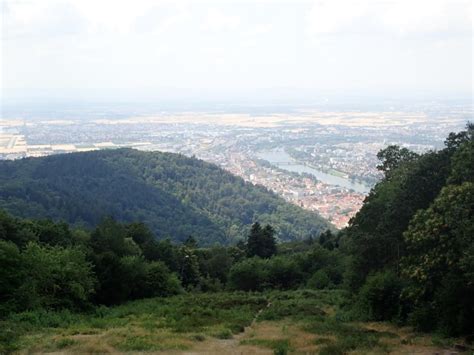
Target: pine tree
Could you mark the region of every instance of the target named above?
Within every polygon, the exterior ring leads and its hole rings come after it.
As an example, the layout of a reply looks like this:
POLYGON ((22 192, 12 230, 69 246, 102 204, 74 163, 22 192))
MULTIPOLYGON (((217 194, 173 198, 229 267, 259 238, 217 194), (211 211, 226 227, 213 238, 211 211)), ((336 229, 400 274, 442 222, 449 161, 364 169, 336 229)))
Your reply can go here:
POLYGON ((275 231, 271 225, 267 225, 263 228, 262 233, 262 249, 259 256, 260 256, 264 258, 269 258, 275 254, 276 254, 276 245, 275 236, 274 238, 275 231))
POLYGON ((200 280, 200 276, 199 265, 197 257, 193 249, 192 249, 184 245, 179 249, 179 258, 180 270, 179 272, 181 281, 184 287, 188 287, 197 286, 200 280))
POLYGON ((276 244, 274 236, 275 232, 273 228, 269 225, 266 225, 263 229, 257 221, 252 226, 247 242, 247 254, 249 257, 258 256, 264 258, 268 258, 276 253, 276 244))
POLYGON ((248 257, 259 256, 259 252, 261 248, 261 240, 262 230, 261 225, 257 222, 256 222, 252 225, 250 233, 247 240, 247 253, 248 257))

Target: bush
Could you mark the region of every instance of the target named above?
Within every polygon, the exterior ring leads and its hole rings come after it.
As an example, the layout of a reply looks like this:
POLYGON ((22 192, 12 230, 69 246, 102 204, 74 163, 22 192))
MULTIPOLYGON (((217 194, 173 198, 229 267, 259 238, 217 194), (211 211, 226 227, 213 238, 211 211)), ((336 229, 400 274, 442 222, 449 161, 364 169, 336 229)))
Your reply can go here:
POLYGON ((410 315, 408 320, 409 324, 413 326, 415 330, 423 332, 428 332, 432 331, 436 328, 437 324, 436 318, 435 311, 431 306, 427 305, 423 305, 416 308, 410 315))
POLYGON ((400 296, 402 288, 400 280, 394 273, 388 271, 386 272, 380 272, 368 277, 365 283, 362 287, 358 295, 357 305, 357 309, 360 313, 363 319, 377 321, 393 320, 400 313, 400 296))
POLYGON ((146 297, 163 296, 168 296, 177 294, 182 291, 181 284, 176 274, 170 272, 168 268, 164 263, 160 262, 151 262, 146 267, 146 271, 145 282, 143 286, 146 297))
POLYGON ((24 310, 42 307, 58 309, 62 308, 79 309, 90 305, 89 300, 94 291, 96 280, 90 263, 86 260, 85 253, 77 248, 49 247, 43 246, 30 242, 21 255, 23 270, 22 285, 11 294, 15 295, 19 310, 24 310))
POLYGON ((223 290, 223 286, 219 279, 215 278, 211 278, 210 276, 205 276, 207 277, 201 277, 198 289, 203 292, 218 292, 223 290))
POLYGON ((320 270, 316 272, 315 272, 312 277, 308 280, 307 285, 308 288, 313 289, 324 289, 329 287, 331 283, 331 281, 329 277, 325 271, 324 270, 320 270))
POLYGON ((260 291, 265 287, 268 279, 268 261, 256 257, 252 258, 246 259, 236 264, 231 268, 229 276, 229 286, 231 289, 247 291, 260 291))
POLYGON ((302 276, 297 264, 291 259, 287 257, 273 257, 268 264, 268 283, 274 288, 283 289, 287 289, 296 288, 300 283, 302 276))
POLYGON ((451 274, 441 282, 442 286, 435 292, 432 299, 425 299, 417 303, 408 316, 408 322, 415 330, 423 332, 432 332, 436 330, 439 334, 446 336, 457 336, 461 334, 466 334, 468 330, 474 329, 474 322, 473 309, 470 305, 474 296, 472 291, 460 276, 451 274))
POLYGON ((436 290, 433 303, 435 307, 439 332, 448 336, 457 336, 463 334, 471 334, 474 329, 474 287, 473 283, 468 281, 468 279, 465 275, 452 273, 446 275, 440 283, 440 287, 436 290))

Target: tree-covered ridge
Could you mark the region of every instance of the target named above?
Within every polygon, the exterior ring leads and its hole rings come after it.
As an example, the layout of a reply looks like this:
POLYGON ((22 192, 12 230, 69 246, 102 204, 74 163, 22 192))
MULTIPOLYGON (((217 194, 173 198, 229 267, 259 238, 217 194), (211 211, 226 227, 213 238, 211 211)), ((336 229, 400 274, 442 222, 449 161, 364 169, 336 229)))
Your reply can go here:
POLYGON ((125 222, 138 221, 146 223, 159 238, 169 237, 177 241, 183 241, 190 235, 194 235, 201 244, 208 245, 215 243, 230 244, 243 237, 254 221, 271 224, 275 229, 277 237, 282 240, 300 239, 317 235, 328 227, 327 223, 316 214, 287 203, 280 197, 260 186, 255 186, 213 165, 197 159, 169 153, 144 152, 128 149, 78 153, 0 162, 0 207, 17 216, 31 218, 50 218, 88 227, 95 226, 106 215, 125 222))

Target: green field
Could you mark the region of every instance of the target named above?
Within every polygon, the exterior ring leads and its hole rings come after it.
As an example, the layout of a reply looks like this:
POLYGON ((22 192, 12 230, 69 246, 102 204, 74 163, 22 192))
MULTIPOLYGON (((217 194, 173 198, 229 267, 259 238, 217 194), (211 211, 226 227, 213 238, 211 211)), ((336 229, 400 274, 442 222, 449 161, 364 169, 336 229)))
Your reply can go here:
POLYGON ((35 352, 86 353, 173 352, 192 351, 196 353, 273 353, 278 354, 295 353, 343 354, 348 353, 411 353, 417 351, 431 353, 443 351, 441 344, 431 337, 417 334, 406 328, 399 328, 387 323, 352 323, 342 309, 345 300, 343 292, 335 290, 329 291, 298 290, 294 291, 275 291, 264 293, 218 293, 188 294, 165 298, 156 298, 132 302, 116 307, 99 307, 87 314, 76 314, 68 312, 26 312, 14 315, 0 324, 1 334, 0 353, 30 353, 35 352))

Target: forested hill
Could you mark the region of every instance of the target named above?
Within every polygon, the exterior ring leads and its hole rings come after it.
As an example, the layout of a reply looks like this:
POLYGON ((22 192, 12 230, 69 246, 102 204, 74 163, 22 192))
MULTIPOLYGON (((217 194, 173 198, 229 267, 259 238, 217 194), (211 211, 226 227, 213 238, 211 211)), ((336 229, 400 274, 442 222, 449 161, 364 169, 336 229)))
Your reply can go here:
POLYGON ((111 216, 120 221, 141 221, 146 223, 158 237, 181 241, 192 234, 203 246, 215 243, 229 244, 244 236, 252 222, 270 223, 276 229, 278 237, 282 240, 300 239, 318 235, 328 227, 328 223, 316 214, 287 203, 281 198, 262 187, 252 185, 212 164, 197 159, 169 153, 143 152, 130 149, 111 150, 68 154, 0 162, 0 207, 17 216, 32 218, 50 218, 88 227, 97 225, 104 216, 111 216))

